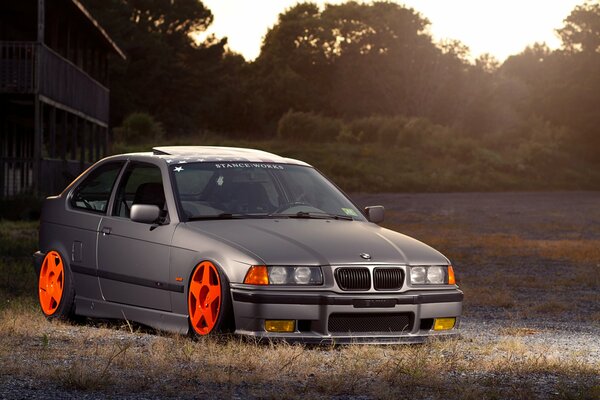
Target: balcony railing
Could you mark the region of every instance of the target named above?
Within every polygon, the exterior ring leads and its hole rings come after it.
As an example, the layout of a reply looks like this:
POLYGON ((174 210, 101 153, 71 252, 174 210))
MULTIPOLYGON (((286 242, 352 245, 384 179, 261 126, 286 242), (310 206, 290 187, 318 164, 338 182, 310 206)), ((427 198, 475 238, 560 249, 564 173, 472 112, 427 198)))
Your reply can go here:
POLYGON ((32 42, 0 42, 0 93, 36 93, 44 96, 49 99, 101 121, 107 124, 109 113, 109 90, 94 79, 70 61, 64 58, 45 45, 32 42), (39 75, 36 74, 36 57, 38 62, 39 75), (39 82, 35 81, 39 76, 39 82))
POLYGON ((0 92, 17 93, 31 93, 35 92, 35 48, 36 44, 33 42, 0 42, 0 92))

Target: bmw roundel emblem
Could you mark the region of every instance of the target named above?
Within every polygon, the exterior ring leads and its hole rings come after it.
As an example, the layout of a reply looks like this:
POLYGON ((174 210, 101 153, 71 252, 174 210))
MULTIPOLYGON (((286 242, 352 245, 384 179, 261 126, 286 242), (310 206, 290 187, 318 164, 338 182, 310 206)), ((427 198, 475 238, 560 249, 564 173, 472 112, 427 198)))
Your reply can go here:
POLYGON ((362 253, 361 252, 360 257, 366 260, 370 260, 371 259, 371 255, 367 253, 362 253))

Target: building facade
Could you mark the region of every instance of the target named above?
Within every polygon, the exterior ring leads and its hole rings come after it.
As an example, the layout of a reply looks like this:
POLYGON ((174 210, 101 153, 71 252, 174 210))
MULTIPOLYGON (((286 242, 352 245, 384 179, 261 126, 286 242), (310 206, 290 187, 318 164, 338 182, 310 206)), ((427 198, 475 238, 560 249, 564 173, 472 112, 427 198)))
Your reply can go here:
POLYGON ((6 198, 22 194, 45 195, 58 193, 75 177, 92 162, 106 155, 108 150, 109 124, 108 56, 112 53, 125 59, 124 54, 78 0, 2 0, 0 4, 0 197, 6 198))

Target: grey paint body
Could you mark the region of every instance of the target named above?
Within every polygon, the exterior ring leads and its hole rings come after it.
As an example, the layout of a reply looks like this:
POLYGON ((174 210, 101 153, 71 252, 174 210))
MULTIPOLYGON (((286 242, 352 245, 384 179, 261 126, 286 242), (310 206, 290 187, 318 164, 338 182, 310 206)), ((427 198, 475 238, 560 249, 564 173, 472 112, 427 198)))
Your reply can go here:
MULTIPOLYGON (((369 222, 326 219, 241 219, 182 222, 173 192, 169 166, 178 160, 239 161, 308 165, 301 162, 247 149, 211 148, 207 147, 187 148, 160 148, 164 155, 148 153, 119 155, 102 160, 78 178, 58 196, 48 198, 43 205, 40 228, 40 250, 35 258, 38 271, 43 255, 52 250, 57 250, 74 275, 77 314, 94 317, 128 319, 160 329, 182 333, 189 332, 187 300, 189 279, 196 265, 205 260, 211 261, 220 267, 230 282, 236 334, 313 342, 339 342, 360 341, 377 343, 421 341, 428 336, 457 334, 457 329, 439 332, 421 329, 419 321, 424 318, 459 317, 462 310, 462 292, 454 285, 413 288, 405 281, 401 289, 391 292, 371 290, 356 292, 340 290, 333 277, 337 267, 367 266, 370 270, 383 266, 396 266, 405 270, 409 265, 449 265, 448 259, 432 248, 414 239, 369 222), (131 221, 127 218, 93 213, 73 208, 68 203, 74 189, 95 168, 114 161, 152 163, 160 168, 164 185, 168 217, 164 224, 157 226, 131 221), (415 322, 412 331, 390 334, 372 333, 345 335, 328 334, 327 323, 330 313, 366 313, 413 312, 415 322), (325 284, 317 287, 279 287, 242 284, 248 268, 253 265, 299 265, 322 266, 325 284), (301 332, 273 334, 264 330, 264 319, 288 319, 310 321, 310 329, 301 332), (397 302, 392 306, 356 306, 373 299, 397 302), (368 262, 359 257, 362 252, 372 256, 368 262), (263 296, 260 301, 249 300, 257 295, 263 296)), ((107 209, 111 211, 115 195, 114 188, 107 209)), ((121 168, 116 188, 125 168, 121 168)))

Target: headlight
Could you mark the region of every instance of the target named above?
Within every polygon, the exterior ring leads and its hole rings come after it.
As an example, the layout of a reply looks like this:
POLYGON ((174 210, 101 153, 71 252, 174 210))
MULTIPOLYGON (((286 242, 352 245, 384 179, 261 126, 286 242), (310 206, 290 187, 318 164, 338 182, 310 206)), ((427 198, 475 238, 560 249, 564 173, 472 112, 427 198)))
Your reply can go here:
POLYGON ((424 267, 411 267, 411 274, 410 272, 411 279, 411 283, 414 284, 425 284, 426 280, 426 268, 424 267))
POLYGON ((409 267, 410 273, 410 283, 413 285, 421 285, 430 284, 434 285, 455 284, 453 271, 451 266, 415 266, 409 267), (451 273, 449 275, 449 269, 451 273))
POLYGON ((258 285, 323 285, 323 275, 320 267, 296 266, 252 266, 248 271, 243 283, 258 285))
POLYGON ((285 284, 287 281, 288 272, 286 268, 284 267, 272 267, 268 269, 269 283, 272 284, 285 284))
POLYGON ((427 268, 427 283, 436 284, 444 284, 446 279, 445 278, 446 274, 445 273, 445 267, 441 267, 436 266, 427 268))
POLYGON ((321 285, 323 282, 322 272, 320 267, 296 266, 273 266, 267 268, 269 272, 269 284, 276 285, 321 285))
POLYGON ((294 279, 295 283, 300 284, 309 284, 311 280, 312 276, 312 272, 310 268, 308 267, 296 267, 294 270, 294 279))

